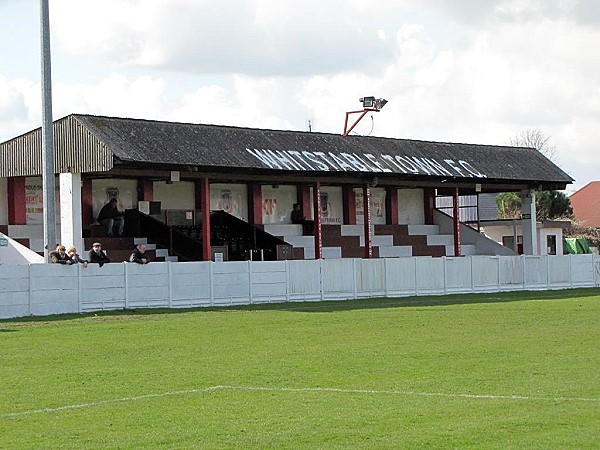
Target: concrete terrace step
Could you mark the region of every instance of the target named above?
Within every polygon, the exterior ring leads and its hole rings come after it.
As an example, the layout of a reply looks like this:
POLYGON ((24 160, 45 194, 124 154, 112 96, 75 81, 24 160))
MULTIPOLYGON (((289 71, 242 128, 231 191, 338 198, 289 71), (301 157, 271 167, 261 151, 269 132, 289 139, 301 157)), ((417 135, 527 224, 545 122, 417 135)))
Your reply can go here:
MULTIPOLYGON (((375 225, 373 229, 372 241, 374 257, 449 256, 454 255, 454 235, 439 234, 439 225, 375 225), (376 230, 380 234, 373 234, 376 230)), ((364 224, 338 226, 328 225, 323 225, 323 258, 328 259, 355 257, 364 257, 364 224)), ((279 224, 265 225, 265 231, 275 235, 279 236, 294 247, 294 254, 297 259, 303 255, 304 259, 314 259, 315 250, 314 245, 314 236, 301 236, 301 225, 279 224)), ((461 255, 475 255, 477 250, 475 245, 465 244, 461 246, 461 255)))
POLYGON ((264 231, 274 236, 282 237, 289 236, 302 236, 302 225, 298 224, 267 224, 263 226, 264 231))
POLYGON ((454 241, 454 236, 452 235, 448 235, 438 234, 436 235, 427 235, 427 241, 428 245, 453 245, 454 241))
POLYGON ((379 246, 379 256, 383 258, 384 257, 408 257, 412 256, 412 246, 379 246))
POLYGON ((344 236, 364 236, 364 226, 363 224, 359 224, 357 225, 341 225, 341 235, 344 236))
POLYGON ((408 231, 409 235, 435 235, 439 234, 439 225, 408 225, 408 231))
MULTIPOLYGON (((461 255, 463 256, 476 255, 476 245, 470 244, 461 244, 460 248, 461 250, 461 255)), ((454 256, 454 246, 453 244, 451 245, 446 245, 446 255, 449 256, 454 256)))
POLYGON ((295 247, 314 247, 314 236, 299 236, 293 235, 295 236, 284 236, 284 241, 291 245, 295 247))

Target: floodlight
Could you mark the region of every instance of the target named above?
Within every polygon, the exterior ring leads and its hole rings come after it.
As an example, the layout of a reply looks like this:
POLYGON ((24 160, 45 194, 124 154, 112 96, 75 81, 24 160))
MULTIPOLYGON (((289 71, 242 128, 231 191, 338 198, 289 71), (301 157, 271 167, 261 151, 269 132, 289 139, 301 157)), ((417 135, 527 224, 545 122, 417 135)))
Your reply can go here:
POLYGON ((363 108, 374 108, 375 98, 374 96, 370 96, 368 97, 360 98, 359 101, 362 102, 363 106, 363 108))
POLYGON ((377 99, 373 96, 369 96, 358 99, 363 105, 363 110, 346 112, 346 117, 344 127, 344 131, 343 136, 347 136, 363 117, 370 112, 378 112, 389 102, 381 97, 377 99), (360 117, 348 128, 348 119, 351 114, 360 114, 360 117))
POLYGON ((379 110, 383 108, 388 101, 382 98, 378 98, 380 99, 375 100, 374 104, 374 108, 377 110, 379 110))

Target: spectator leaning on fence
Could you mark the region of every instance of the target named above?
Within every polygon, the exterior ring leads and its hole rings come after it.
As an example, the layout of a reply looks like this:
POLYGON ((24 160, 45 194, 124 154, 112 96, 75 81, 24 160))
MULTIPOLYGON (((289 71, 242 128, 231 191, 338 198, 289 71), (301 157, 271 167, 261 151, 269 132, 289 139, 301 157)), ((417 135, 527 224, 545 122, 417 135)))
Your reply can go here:
POLYGON ((130 262, 134 262, 140 264, 146 264, 150 262, 150 261, 146 253, 146 249, 145 244, 141 243, 142 244, 137 244, 136 246, 133 250, 131 255, 129 259, 130 262))
POLYGON ((92 248, 89 252, 89 259, 88 257, 90 263, 97 263, 101 268, 105 263, 109 263, 110 261, 105 252, 102 251, 102 247, 99 242, 95 242, 92 248))
POLYGON ((69 246, 67 249, 67 254, 70 258, 75 264, 79 263, 83 264, 83 267, 86 268, 88 264, 88 261, 83 259, 77 254, 77 250, 75 246, 69 246))
POLYGON ((50 259, 52 263, 65 264, 70 265, 74 263, 66 252, 65 246, 61 245, 56 246, 56 250, 50 253, 50 259))

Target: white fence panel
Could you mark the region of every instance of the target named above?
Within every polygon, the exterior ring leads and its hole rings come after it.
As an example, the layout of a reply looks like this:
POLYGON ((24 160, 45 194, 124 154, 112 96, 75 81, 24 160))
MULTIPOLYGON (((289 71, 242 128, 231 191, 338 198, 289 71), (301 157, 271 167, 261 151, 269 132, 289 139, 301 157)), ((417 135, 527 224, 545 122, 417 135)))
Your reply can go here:
POLYGON ((441 294, 459 292, 489 292, 530 289, 555 289, 569 287, 597 287, 600 259, 594 255, 555 256, 475 256, 460 258, 445 258, 417 257, 413 258, 317 260, 266 262, 233 262, 153 263, 149 265, 119 264, 72 266, 40 264, 0 266, 0 318, 134 308, 188 307, 294 301, 311 301, 385 296, 441 294))
POLYGON ((498 256, 471 256, 472 264, 473 290, 476 292, 498 292, 500 283, 499 274, 500 263, 498 256))
POLYGON ((583 255, 570 255, 571 261, 572 287, 585 287, 592 283, 595 285, 595 261, 598 257, 592 254, 587 254, 583 255))
POLYGON ((548 287, 548 262, 547 260, 548 256, 521 256, 524 260, 524 274, 525 284, 524 288, 533 290, 540 289, 544 289, 548 287))
POLYGON ((321 260, 291 260, 287 262, 288 284, 288 295, 290 301, 314 301, 322 299, 321 280, 321 260))
POLYGON ((386 261, 386 272, 387 294, 389 296, 400 296, 417 295, 416 274, 416 258, 388 258, 386 261))
POLYGON ((285 261, 276 261, 272 262, 257 262, 252 264, 252 303, 284 302, 288 300, 287 293, 287 274, 285 261))
POLYGON ((80 308, 81 312, 103 310, 116 310, 126 308, 126 294, 125 290, 126 284, 125 269, 124 264, 106 264, 100 267, 96 264, 89 264, 87 268, 79 267, 80 285, 80 308))
POLYGON ((30 298, 30 314, 35 315, 47 315, 71 313, 75 313, 79 312, 79 303, 78 266, 34 264, 30 266, 30 287, 31 291, 30 298))
POLYGON ((361 297, 365 298, 374 297, 382 297, 386 295, 386 276, 385 259, 356 259, 355 269, 356 297, 361 297))
POLYGON ((358 260, 354 259, 331 259, 327 260, 322 260, 322 280, 323 298, 328 299, 344 299, 355 298, 356 294, 356 279, 354 266, 358 260))
POLYGON ((446 293, 459 293, 472 292, 473 288, 472 283, 472 275, 471 271, 472 259, 471 257, 463 257, 459 258, 445 258, 445 277, 446 293))
POLYGON ((523 258, 518 256, 498 256, 499 272, 498 270, 499 278, 499 290, 503 290, 514 291, 523 289, 524 281, 524 276, 523 271, 524 265, 523 258))
POLYGON ((213 305, 231 305, 246 304, 250 303, 251 294, 250 291, 250 271, 252 262, 247 262, 230 262, 214 263, 212 279, 213 287, 213 305))
POLYGON ((548 258, 548 264, 549 286, 554 289, 567 288, 571 287, 571 268, 570 255, 556 255, 548 258))
POLYGON ((30 265, 0 265, 0 318, 19 317, 30 315, 29 305, 30 295, 29 291, 30 279, 30 265))
POLYGON ((179 308, 208 306, 212 306, 211 293, 211 271, 212 263, 208 262, 194 262, 176 263, 168 262, 171 269, 171 302, 173 307, 179 308))
POLYGON ((445 294, 444 258, 420 257, 416 257, 416 269, 417 291, 419 295, 445 294))
POLYGON ((169 281, 168 264, 160 262, 145 265, 135 264, 125 264, 125 276, 127 280, 127 285, 126 296, 128 308, 154 308, 169 307, 169 281))

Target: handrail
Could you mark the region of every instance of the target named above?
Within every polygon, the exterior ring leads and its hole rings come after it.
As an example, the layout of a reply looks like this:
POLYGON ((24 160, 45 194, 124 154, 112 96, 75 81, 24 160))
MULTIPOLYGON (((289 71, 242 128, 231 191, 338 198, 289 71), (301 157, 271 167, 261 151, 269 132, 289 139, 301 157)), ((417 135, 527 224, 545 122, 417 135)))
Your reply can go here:
MULTIPOLYGON (((230 260, 241 260, 256 259, 255 252, 260 252, 260 259, 269 260, 278 260, 278 246, 284 246, 291 256, 291 246, 284 241, 270 234, 259 228, 223 211, 211 211, 210 215, 211 235, 211 246, 227 246, 230 260)), ((169 249, 170 254, 187 261, 202 261, 202 223, 198 219, 202 216, 194 213, 189 225, 168 225, 159 218, 136 211, 139 225, 139 232, 158 245, 169 249)), ((161 216, 166 219, 167 215, 161 216)))

